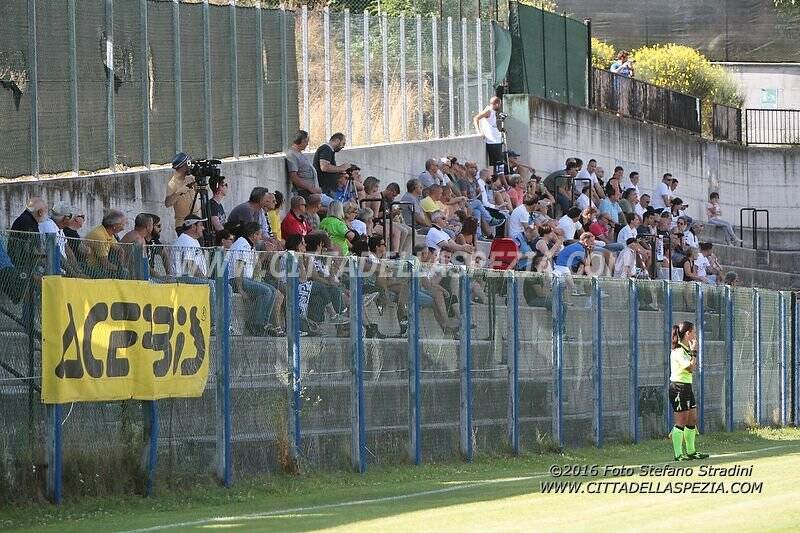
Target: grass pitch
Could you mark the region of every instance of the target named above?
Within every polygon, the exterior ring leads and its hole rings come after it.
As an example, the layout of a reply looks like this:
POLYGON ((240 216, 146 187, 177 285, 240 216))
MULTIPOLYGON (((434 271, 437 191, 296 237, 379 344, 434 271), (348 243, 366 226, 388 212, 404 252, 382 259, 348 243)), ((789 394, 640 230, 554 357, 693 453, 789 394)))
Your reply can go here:
POLYGON ((698 447, 712 454, 711 459, 671 465, 692 467, 692 475, 674 472, 642 476, 640 465, 664 466, 671 453, 671 442, 664 440, 594 449, 569 450, 563 454, 523 455, 519 457, 479 457, 474 463, 373 468, 364 476, 348 473, 310 474, 298 477, 278 476, 240 481, 231 489, 208 487, 177 493, 161 492, 152 500, 133 497, 69 501, 59 508, 44 506, 13 507, 0 510, 0 527, 47 531, 169 531, 222 529, 244 531, 303 531, 326 529, 353 531, 488 531, 623 530, 674 531, 675 526, 704 531, 797 531, 800 526, 800 428, 777 430, 763 429, 727 434, 701 435, 698 447), (739 465, 738 477, 701 476, 700 464, 729 468, 739 465), (577 493, 543 494, 543 484, 566 481, 558 490, 577 493), (550 470, 568 465, 574 476, 553 477, 550 470), (618 470, 606 472, 605 464, 631 468, 622 476, 618 470), (652 494, 634 494, 634 482, 641 490, 645 483, 652 494), (674 492, 690 485, 701 493, 674 492), (611 493, 627 489, 627 493, 611 493))

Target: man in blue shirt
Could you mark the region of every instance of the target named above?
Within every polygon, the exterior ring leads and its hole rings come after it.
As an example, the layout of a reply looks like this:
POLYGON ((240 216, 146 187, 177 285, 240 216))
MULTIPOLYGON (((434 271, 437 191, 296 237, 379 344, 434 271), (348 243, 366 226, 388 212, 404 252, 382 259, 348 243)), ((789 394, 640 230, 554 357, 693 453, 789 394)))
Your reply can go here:
POLYGON ((533 258, 536 253, 531 244, 538 236, 538 232, 535 225, 532 224, 524 226, 523 232, 515 234, 512 238, 518 246, 519 254, 515 269, 522 271, 526 271, 530 269, 534 266, 533 262, 533 258))
POLYGON ((554 272, 565 274, 574 273, 579 275, 590 274, 591 266, 591 255, 594 248, 595 240, 593 235, 588 232, 584 232, 580 237, 579 241, 565 247, 558 255, 555 262, 554 272))
POLYGON ((606 198, 602 199, 598 206, 599 212, 609 215, 615 225, 624 225, 625 223, 623 211, 619 203, 620 196, 617 190, 612 187, 606 187, 606 198))

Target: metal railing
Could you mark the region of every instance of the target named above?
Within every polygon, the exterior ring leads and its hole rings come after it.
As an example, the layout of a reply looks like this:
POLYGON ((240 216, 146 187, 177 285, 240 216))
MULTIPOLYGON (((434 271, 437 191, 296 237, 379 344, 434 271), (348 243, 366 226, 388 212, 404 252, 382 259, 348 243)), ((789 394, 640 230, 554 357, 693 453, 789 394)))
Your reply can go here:
POLYGON ((746 136, 747 144, 786 145, 795 145, 800 144, 800 109, 746 109, 746 136))
POLYGON ((766 249, 770 251, 770 217, 768 209, 761 209, 749 207, 740 209, 740 222, 739 226, 740 240, 743 239, 743 230, 744 212, 751 212, 752 242, 752 248, 757 251, 758 247, 758 225, 759 213, 764 213, 766 216, 766 249))
POLYGON ((727 106, 721 104, 713 103, 712 114, 712 134, 714 140, 722 140, 742 143, 742 110, 738 108, 727 106))
POLYGON ((617 113, 622 116, 682 129, 699 134, 701 134, 700 99, 696 97, 660 87, 635 79, 623 76, 604 70, 592 68, 592 88, 591 103, 593 108, 617 113))

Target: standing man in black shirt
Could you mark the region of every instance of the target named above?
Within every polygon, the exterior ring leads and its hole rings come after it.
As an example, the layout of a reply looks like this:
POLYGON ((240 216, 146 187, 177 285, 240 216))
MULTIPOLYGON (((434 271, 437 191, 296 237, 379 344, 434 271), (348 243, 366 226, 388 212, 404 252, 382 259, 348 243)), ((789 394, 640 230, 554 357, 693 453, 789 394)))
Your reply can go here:
POLYGON ((337 165, 335 158, 335 154, 345 147, 345 138, 344 134, 337 132, 330 137, 329 142, 318 147, 313 158, 313 165, 317 173, 320 189, 328 196, 333 197, 336 189, 340 173, 349 169, 350 163, 347 162, 337 165))
POLYGON ((211 227, 214 232, 221 231, 226 223, 226 216, 224 207, 222 203, 223 198, 227 195, 228 185, 225 181, 225 176, 213 177, 209 179, 209 186, 213 195, 208 204, 209 220, 211 227))

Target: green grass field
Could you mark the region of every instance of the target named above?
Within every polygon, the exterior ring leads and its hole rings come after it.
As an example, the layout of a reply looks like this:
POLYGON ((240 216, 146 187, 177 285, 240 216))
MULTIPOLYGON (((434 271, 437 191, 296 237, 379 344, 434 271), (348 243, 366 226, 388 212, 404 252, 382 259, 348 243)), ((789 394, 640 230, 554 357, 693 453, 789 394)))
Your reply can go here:
MULTIPOLYGON (((671 452, 670 443, 664 440, 639 444, 570 450, 563 454, 525 455, 518 457, 481 457, 471 464, 444 464, 371 469, 365 476, 349 473, 310 474, 293 477, 278 476, 240 481, 231 489, 205 487, 179 493, 162 493, 150 500, 135 497, 70 501, 58 508, 40 505, 0 509, 0 529, 16 528, 44 531, 208 530, 217 529, 248 531, 304 531, 328 528, 352 531, 483 531, 624 530, 675 531, 675 527, 697 531, 769 531, 797 531, 800 527, 800 429, 758 429, 746 432, 700 436, 699 447, 713 455, 709 460, 679 464, 694 467, 694 476, 640 477, 638 468, 633 476, 602 476, 603 465, 664 465, 671 452), (723 482, 729 492, 735 482, 752 483, 738 487, 758 491, 750 494, 691 494, 681 493, 638 494, 586 493, 599 490, 597 482, 652 482, 651 490, 666 490, 666 483, 672 482, 673 492, 678 482, 723 482), (555 481, 548 472, 552 465, 587 465, 600 464, 599 476, 560 478, 569 481, 583 481, 583 494, 543 494, 540 484, 555 481), (700 477, 699 464, 752 467, 752 474, 745 477, 700 477)), ((697 490, 720 490, 721 484, 697 485, 697 490)))

